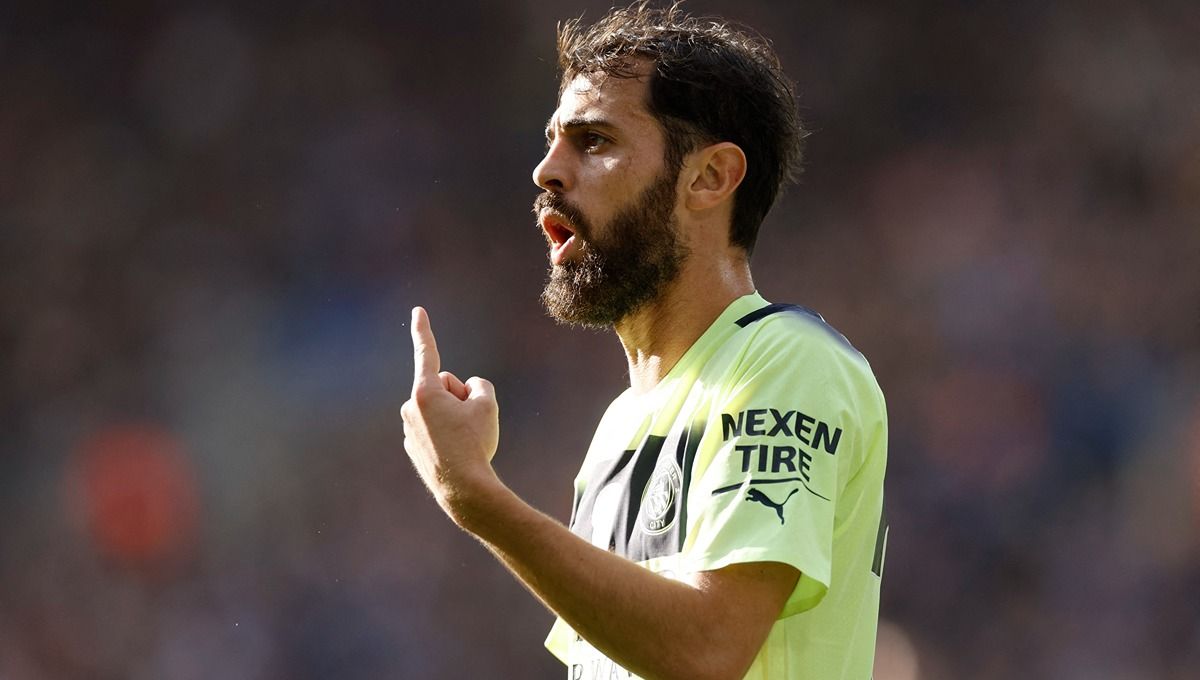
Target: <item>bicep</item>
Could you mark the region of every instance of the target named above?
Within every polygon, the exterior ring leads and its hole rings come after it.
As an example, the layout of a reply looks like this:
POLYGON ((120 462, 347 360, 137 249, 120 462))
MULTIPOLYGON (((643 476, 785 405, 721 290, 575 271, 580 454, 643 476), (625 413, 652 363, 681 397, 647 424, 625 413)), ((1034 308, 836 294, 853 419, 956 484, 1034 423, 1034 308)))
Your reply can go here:
POLYGON ((716 570, 695 572, 688 576, 687 581, 698 590, 704 593, 711 606, 707 608, 707 614, 720 622, 723 642, 743 660, 746 668, 753 660, 798 582, 800 571, 793 566, 780 562, 748 562, 729 565, 716 570))

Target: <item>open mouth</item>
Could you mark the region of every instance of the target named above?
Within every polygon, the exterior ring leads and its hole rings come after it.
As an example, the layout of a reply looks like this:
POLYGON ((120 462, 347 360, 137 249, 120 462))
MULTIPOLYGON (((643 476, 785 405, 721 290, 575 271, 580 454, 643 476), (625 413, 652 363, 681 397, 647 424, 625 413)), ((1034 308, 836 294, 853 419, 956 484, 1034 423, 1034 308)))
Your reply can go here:
POLYGON ((575 230, 563 215, 551 211, 543 211, 539 221, 550 245, 555 248, 565 245, 575 234, 575 230))
POLYGON ((550 247, 549 259, 554 266, 562 265, 575 254, 578 249, 576 234, 576 229, 564 215, 552 210, 545 210, 540 215, 539 221, 550 247))

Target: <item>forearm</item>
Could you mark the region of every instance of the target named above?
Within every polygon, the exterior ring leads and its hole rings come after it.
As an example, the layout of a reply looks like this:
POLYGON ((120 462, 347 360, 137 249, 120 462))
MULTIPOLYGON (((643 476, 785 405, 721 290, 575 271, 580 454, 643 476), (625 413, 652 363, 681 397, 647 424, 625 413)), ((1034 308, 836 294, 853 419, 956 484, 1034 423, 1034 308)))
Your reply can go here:
POLYGON ((740 677, 750 660, 734 646, 723 644, 718 630, 728 631, 728 619, 720 615, 721 601, 695 586, 665 578, 623 558, 587 543, 556 521, 535 510, 497 481, 462 499, 451 514, 458 524, 481 540, 547 607, 557 614, 588 642, 625 668, 649 679, 679 678, 740 677))
POLYGON ((764 563, 727 566, 717 571, 688 574, 689 584, 673 581, 590 544, 523 502, 498 480, 490 463, 498 444, 498 407, 493 384, 475 376, 464 382, 440 368, 440 357, 426 313, 419 307, 413 310, 414 380, 411 398, 401 407, 405 435, 404 446, 418 474, 441 506, 461 526, 478 537, 532 592, 596 648, 627 669, 652 679, 685 678, 696 680, 742 677, 799 577, 792 566, 764 563))

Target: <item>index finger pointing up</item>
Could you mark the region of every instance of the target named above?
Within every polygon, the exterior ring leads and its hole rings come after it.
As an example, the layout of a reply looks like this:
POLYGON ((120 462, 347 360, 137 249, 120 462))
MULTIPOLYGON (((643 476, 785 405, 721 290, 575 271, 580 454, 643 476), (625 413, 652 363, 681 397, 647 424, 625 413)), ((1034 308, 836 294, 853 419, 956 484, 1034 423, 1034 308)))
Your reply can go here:
POLYGON ((411 329, 414 351, 414 389, 420 384, 424 384, 437 382, 440 369, 440 357, 427 313, 423 308, 418 306, 413 308, 412 315, 411 329))

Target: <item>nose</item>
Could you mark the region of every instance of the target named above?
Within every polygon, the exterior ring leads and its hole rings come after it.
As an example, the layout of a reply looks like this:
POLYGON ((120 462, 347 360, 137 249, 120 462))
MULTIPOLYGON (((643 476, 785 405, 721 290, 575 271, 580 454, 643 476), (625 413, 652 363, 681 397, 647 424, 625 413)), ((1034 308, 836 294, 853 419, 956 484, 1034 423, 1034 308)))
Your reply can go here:
POLYGON ((561 141, 557 140, 550 144, 544 157, 533 170, 532 179, 537 186, 548 191, 562 192, 568 189, 568 175, 561 141))

